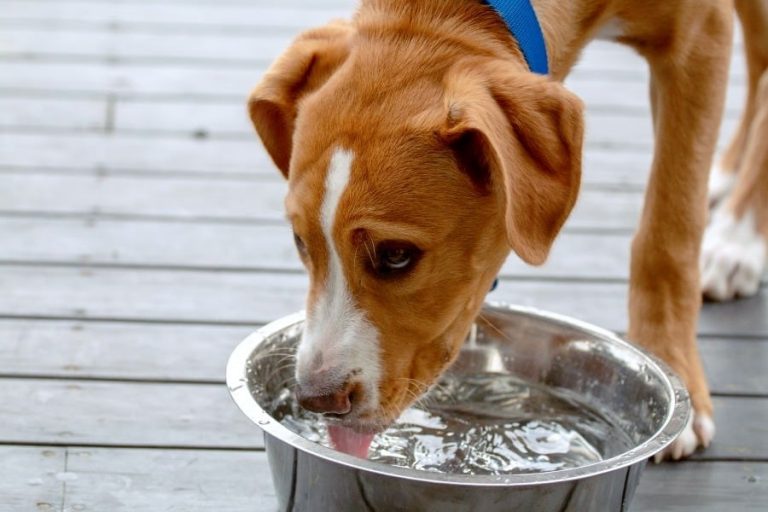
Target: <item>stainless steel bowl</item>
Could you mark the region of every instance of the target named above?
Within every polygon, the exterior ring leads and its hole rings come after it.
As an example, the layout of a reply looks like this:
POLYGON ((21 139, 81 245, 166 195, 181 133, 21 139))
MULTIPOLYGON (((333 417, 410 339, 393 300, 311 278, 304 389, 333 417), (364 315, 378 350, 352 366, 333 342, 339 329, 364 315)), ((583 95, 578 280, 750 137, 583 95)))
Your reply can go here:
POLYGON ((402 511, 505 511, 537 512, 552 511, 627 511, 647 459, 667 446, 683 429, 691 412, 688 394, 678 378, 663 363, 610 332, 567 317, 528 308, 495 304, 485 306, 476 332, 465 345, 458 359, 449 371, 467 374, 486 371, 509 373, 531 382, 575 392, 585 400, 610 410, 635 441, 635 447, 612 458, 581 467, 548 472, 491 476, 444 474, 388 466, 335 451, 305 439, 281 425, 262 406, 270 394, 277 393, 292 369, 281 362, 286 348, 293 348, 300 336, 304 317, 300 312, 267 325, 244 340, 229 357, 226 382, 238 407, 265 432, 265 443, 280 510, 321 512, 402 511), (272 363, 273 371, 264 371, 272 363))

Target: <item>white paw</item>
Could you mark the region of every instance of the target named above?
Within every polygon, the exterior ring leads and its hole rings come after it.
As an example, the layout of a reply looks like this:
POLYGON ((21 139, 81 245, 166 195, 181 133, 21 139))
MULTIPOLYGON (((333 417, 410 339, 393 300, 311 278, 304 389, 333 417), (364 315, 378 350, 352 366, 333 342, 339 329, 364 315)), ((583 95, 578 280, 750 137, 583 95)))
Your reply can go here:
POLYGON ((726 196, 732 188, 736 180, 736 172, 727 172, 718 164, 714 164, 711 170, 709 177, 708 194, 710 206, 713 206, 726 196))
POLYGON ((666 448, 654 456, 654 462, 659 463, 665 460, 679 460, 687 457, 694 453, 696 449, 700 446, 705 448, 708 447, 715 435, 715 425, 710 415, 693 412, 685 428, 677 439, 666 448))
POLYGON ((720 301, 732 299, 738 296, 747 296, 754 295, 759 287, 766 259, 766 239, 757 232, 752 212, 748 211, 738 220, 721 206, 713 215, 712 221, 705 232, 700 261, 702 293, 708 298, 720 301))

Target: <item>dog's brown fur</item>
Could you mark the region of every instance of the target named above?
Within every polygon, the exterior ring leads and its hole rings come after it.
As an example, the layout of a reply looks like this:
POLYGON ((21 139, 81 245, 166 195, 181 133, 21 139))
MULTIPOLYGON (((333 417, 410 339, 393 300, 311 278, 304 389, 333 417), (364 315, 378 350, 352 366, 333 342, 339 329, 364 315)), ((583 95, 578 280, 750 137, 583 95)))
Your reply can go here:
POLYGON ((654 159, 642 219, 632 246, 629 336, 667 361, 685 380, 695 405, 697 440, 670 449, 676 459, 711 439, 702 420, 712 416, 712 405, 696 345, 696 326, 701 299, 697 261, 707 214, 707 178, 721 118, 731 46, 733 4, 728 0, 611 0, 533 0, 547 43, 551 73, 549 79, 531 74, 502 20, 481 2, 444 0, 364 0, 352 24, 337 22, 304 34, 280 57, 254 91, 248 106, 256 128, 277 166, 289 180, 288 215, 307 249, 303 257, 311 276, 308 310, 326 283, 328 258, 317 217, 323 197, 323 181, 333 147, 342 147, 355 154, 354 172, 339 208, 334 233, 352 296, 380 332, 383 373, 379 408, 350 415, 357 421, 390 421, 451 362, 510 248, 529 263, 541 264, 576 199, 580 178, 583 122, 581 102, 560 84, 585 46, 609 19, 622 27, 619 40, 645 56, 651 68, 651 96, 656 139, 654 159), (379 240, 408 240, 425 251, 413 273, 394 282, 381 282, 360 269, 363 261, 379 240))

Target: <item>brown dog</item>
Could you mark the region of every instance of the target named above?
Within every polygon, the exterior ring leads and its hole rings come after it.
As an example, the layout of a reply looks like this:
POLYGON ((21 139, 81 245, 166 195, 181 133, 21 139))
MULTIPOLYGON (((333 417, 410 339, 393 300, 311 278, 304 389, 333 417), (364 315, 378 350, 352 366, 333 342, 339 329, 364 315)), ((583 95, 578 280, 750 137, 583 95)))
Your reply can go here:
POLYGON ((531 264, 541 264, 576 200, 580 182, 583 123, 581 101, 560 85, 586 44, 602 32, 636 49, 650 64, 652 108, 657 142, 643 216, 632 246, 629 337, 666 360, 686 381, 696 413, 682 436, 669 448, 667 455, 677 459, 710 442, 714 433, 710 396, 696 346, 696 327, 701 298, 697 263, 707 216, 707 177, 721 119, 731 47, 733 6, 728 0, 572 0, 533 0, 549 53, 550 77, 533 75, 501 17, 479 0, 364 0, 352 23, 336 22, 303 34, 273 65, 250 97, 250 117, 275 163, 290 182, 286 205, 300 254, 310 273, 307 328, 297 355, 298 396, 304 407, 334 415, 343 447, 359 441, 364 448, 370 435, 390 423, 452 362, 510 248, 531 264))

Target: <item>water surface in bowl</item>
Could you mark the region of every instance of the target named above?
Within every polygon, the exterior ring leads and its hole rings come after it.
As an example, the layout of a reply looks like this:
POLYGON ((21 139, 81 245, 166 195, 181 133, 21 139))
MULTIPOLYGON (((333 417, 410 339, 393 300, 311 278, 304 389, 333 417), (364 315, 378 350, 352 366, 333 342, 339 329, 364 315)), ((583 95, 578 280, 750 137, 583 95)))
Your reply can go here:
MULTIPOLYGON (((480 475, 543 472, 584 466, 622 453, 634 445, 630 436, 618 427, 621 423, 608 412, 588 403, 571 393, 525 382, 507 374, 482 373, 472 375, 446 376, 417 404, 406 410, 394 425, 375 437, 369 452, 368 459, 394 466, 446 473, 480 475)), ((273 397, 269 407, 271 414, 291 430, 312 441, 330 446, 325 423, 320 416, 301 409, 287 387, 273 397)))

